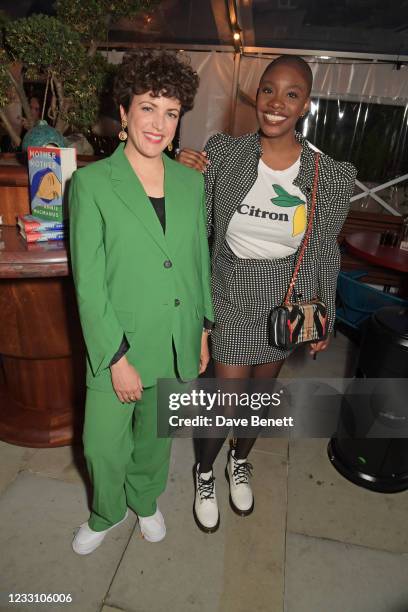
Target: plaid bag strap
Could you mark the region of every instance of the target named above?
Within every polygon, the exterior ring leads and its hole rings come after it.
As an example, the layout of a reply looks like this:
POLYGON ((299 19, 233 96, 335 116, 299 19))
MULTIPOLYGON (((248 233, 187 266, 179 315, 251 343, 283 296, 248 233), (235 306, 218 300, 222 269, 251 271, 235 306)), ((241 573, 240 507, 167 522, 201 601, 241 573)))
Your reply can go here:
POLYGON ((293 292, 294 287, 307 244, 309 240, 312 229, 313 220, 315 212, 318 182, 319 166, 320 153, 316 153, 315 160, 315 169, 311 203, 311 210, 307 228, 293 274, 284 300, 284 305, 288 305, 293 292))

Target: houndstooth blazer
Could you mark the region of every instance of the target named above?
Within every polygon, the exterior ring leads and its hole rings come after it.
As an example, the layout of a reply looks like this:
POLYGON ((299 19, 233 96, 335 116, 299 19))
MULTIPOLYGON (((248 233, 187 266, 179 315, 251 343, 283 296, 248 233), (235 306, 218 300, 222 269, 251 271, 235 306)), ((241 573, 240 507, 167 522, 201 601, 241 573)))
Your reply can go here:
MULTIPOLYGON (((353 165, 347 162, 338 162, 323 153, 320 157, 316 208, 312 231, 295 286, 296 295, 305 301, 317 296, 328 305, 329 331, 332 331, 335 318, 335 298, 337 278, 340 267, 340 254, 337 242, 337 237, 348 214, 350 198, 354 189, 356 170, 353 165)), ((220 133, 210 137, 205 147, 210 164, 205 173, 208 231, 213 240, 212 258, 213 264, 213 273, 216 273, 216 260, 224 242, 228 226, 237 207, 244 199, 256 181, 258 173, 258 163, 262 153, 261 141, 259 133, 252 133, 237 138, 220 133)), ((315 153, 301 134, 296 133, 296 137, 302 146, 299 174, 294 181, 306 198, 308 211, 310 213, 312 191, 315 168, 315 153)))

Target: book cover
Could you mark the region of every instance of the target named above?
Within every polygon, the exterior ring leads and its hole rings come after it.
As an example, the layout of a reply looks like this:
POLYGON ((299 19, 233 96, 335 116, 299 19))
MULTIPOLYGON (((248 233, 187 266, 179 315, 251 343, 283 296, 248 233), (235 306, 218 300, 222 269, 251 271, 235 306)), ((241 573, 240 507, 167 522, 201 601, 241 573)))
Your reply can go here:
POLYGON ((20 227, 20 235, 29 243, 43 242, 50 241, 56 241, 63 240, 66 236, 66 232, 60 230, 52 231, 53 230, 48 231, 26 232, 20 227))
POLYGON ((28 215, 18 216, 17 221, 18 226, 26 232, 37 232, 53 230, 63 230, 65 226, 65 222, 55 221, 46 221, 32 215, 28 215))
POLYGON ((67 216, 67 208, 64 196, 66 183, 71 177, 77 166, 76 161, 76 150, 72 148, 40 147, 28 147, 28 164, 31 204, 31 210, 32 214, 42 220, 62 222, 67 216))

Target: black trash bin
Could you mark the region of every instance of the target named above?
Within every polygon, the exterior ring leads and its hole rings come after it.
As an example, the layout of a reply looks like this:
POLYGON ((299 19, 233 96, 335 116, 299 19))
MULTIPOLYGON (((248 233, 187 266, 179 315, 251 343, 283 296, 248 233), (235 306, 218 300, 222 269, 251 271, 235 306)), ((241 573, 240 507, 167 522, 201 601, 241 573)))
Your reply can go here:
MULTIPOLYGON (((330 441, 328 447, 329 458, 335 468, 348 479, 358 485, 377 492, 392 493, 408 489, 408 437, 398 437, 408 432, 408 395, 402 397, 401 388, 406 388, 406 380, 401 381, 402 386, 394 384, 389 380, 389 385, 384 384, 385 392, 383 397, 376 395, 369 409, 348 402, 341 411, 337 431, 330 441), (364 437, 366 432, 372 432, 376 425, 383 431, 389 431, 389 437, 364 437), (396 394, 393 398, 393 386, 396 394)), ((408 379, 408 308, 393 306, 378 309, 370 318, 363 336, 356 373, 356 385, 359 378, 374 379, 408 379)), ((369 403, 370 397, 364 398, 369 403)))

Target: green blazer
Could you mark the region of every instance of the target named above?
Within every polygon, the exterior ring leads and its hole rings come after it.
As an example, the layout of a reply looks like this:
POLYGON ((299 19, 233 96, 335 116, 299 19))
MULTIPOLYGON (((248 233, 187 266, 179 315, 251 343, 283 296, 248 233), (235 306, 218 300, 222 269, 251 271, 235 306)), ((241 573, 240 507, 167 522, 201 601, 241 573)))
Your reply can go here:
POLYGON ((182 380, 194 379, 198 373, 203 318, 214 319, 210 291, 210 274, 203 178, 199 173, 163 156, 165 170, 166 230, 164 234, 154 209, 124 153, 122 143, 110 157, 89 165, 73 173, 69 192, 71 261, 81 322, 87 350, 87 386, 104 391, 112 391, 109 365, 125 334, 130 346, 127 357, 139 372, 145 387, 151 386, 169 369, 172 341, 176 350, 178 371, 182 380))

